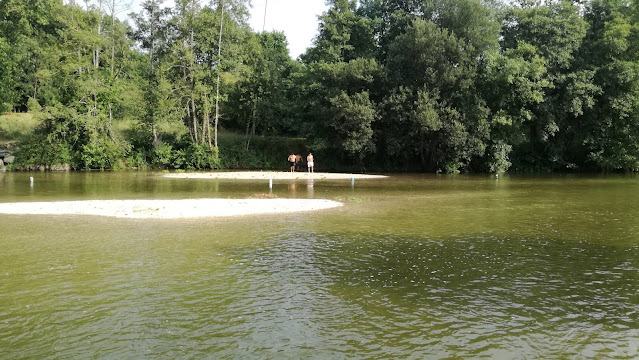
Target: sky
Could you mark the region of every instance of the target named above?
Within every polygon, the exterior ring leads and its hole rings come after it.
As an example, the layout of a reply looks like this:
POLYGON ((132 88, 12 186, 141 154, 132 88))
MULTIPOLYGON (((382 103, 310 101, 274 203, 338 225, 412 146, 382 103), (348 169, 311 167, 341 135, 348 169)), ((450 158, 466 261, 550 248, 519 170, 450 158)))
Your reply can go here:
MULTIPOLYGON (((318 16, 328 9, 325 4, 325 0, 252 0, 251 16, 249 22, 250 27, 256 32, 267 31, 283 31, 287 38, 289 45, 289 51, 292 58, 296 58, 311 46, 313 38, 318 34, 318 16)), ((139 6, 144 0, 132 0, 131 11, 136 12, 140 10, 139 6)), ((164 5, 173 6, 173 1, 167 0, 164 5)))
POLYGON ((255 31, 283 31, 286 36, 289 43, 289 49, 291 57, 296 58, 308 48, 311 44, 313 39, 318 33, 318 16, 322 14, 328 8, 325 4, 325 0, 252 0, 253 6, 251 12, 250 26, 255 31), (264 16, 265 12, 266 7, 266 16, 264 16))

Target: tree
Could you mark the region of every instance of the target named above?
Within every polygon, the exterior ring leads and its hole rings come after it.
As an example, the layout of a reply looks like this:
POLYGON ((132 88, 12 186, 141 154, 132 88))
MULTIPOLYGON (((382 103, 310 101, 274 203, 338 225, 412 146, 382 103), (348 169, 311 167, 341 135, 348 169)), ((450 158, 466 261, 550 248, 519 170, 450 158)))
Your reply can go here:
POLYGON ((17 67, 12 57, 10 46, 5 38, 0 37, 0 78, 5 79, 0 82, 0 114, 9 110, 16 101, 17 95, 15 91, 14 76, 13 74, 17 67))
POLYGON ((606 171, 617 170, 628 170, 637 171, 639 167, 639 53, 637 53, 637 43, 639 32, 639 21, 636 10, 636 3, 633 7, 631 2, 619 1, 593 1, 586 9, 585 17, 590 26, 580 54, 584 60, 581 65, 591 75, 589 79, 596 89, 589 104, 590 111, 580 114, 581 121, 576 126, 575 137, 586 148, 581 153, 585 156, 585 160, 606 171))
POLYGON ((287 48, 287 40, 283 33, 277 32, 271 33, 266 32, 257 34, 251 38, 250 45, 245 47, 247 54, 241 74, 242 79, 236 82, 229 98, 229 115, 235 124, 228 124, 246 132, 246 148, 249 148, 252 137, 256 135, 276 135, 280 134, 299 135, 301 131, 298 123, 300 116, 300 106, 299 101, 296 97, 299 87, 295 82, 299 82, 302 70, 301 66, 290 58, 287 48))
POLYGON ((421 162, 422 169, 444 170, 450 172, 457 172, 460 168, 468 166, 473 156, 479 156, 483 154, 486 131, 486 109, 475 90, 476 62, 471 52, 465 48, 469 45, 449 31, 440 28, 433 22, 417 19, 404 33, 396 38, 389 50, 386 68, 389 88, 396 89, 382 101, 384 110, 378 131, 383 142, 379 144, 389 157, 402 152, 406 161, 417 155, 421 162), (399 128, 394 125, 395 120, 405 124, 399 128))
POLYGON ((535 117, 534 111, 539 104, 545 101, 546 92, 551 85, 546 78, 547 72, 545 58, 539 56, 535 47, 522 41, 518 43, 517 49, 508 49, 502 54, 495 51, 488 54, 480 77, 482 92, 489 108, 492 110, 491 131, 486 162, 489 172, 503 172, 508 170, 511 164, 510 156, 513 146, 520 146, 529 141, 527 128, 528 124, 535 117))
POLYGON ((522 43, 531 45, 537 56, 544 59, 546 70, 545 79, 549 82, 544 91, 544 101, 536 101, 537 105, 529 108, 529 112, 523 113, 527 118, 517 120, 525 125, 524 132, 526 139, 522 141, 517 141, 513 148, 515 169, 524 170, 544 170, 572 168, 575 163, 571 156, 574 139, 572 130, 579 121, 579 116, 588 106, 592 105, 591 98, 599 90, 590 83, 590 73, 585 69, 581 70, 577 64, 583 60, 578 54, 589 26, 580 15, 578 6, 566 1, 559 1, 540 6, 527 5, 524 7, 511 9, 506 15, 501 44, 504 51, 518 49, 522 43))
POLYGON ((161 140, 161 128, 171 133, 173 129, 181 127, 176 124, 171 126, 172 122, 177 118, 176 114, 175 103, 170 97, 171 91, 165 76, 166 68, 163 64, 167 61, 170 50, 170 32, 169 23, 170 9, 162 7, 163 0, 148 0, 141 4, 141 12, 137 14, 130 14, 136 25, 136 30, 133 34, 134 39, 139 43, 141 48, 146 52, 148 60, 145 64, 146 68, 143 74, 146 103, 143 123, 150 128, 152 138, 151 140, 154 147, 158 146, 161 140))
POLYGON ((375 55, 376 44, 374 40, 373 28, 371 20, 361 17, 356 14, 356 1, 350 0, 332 0, 330 9, 320 17, 320 22, 319 33, 315 41, 315 46, 309 49, 306 54, 302 55, 302 60, 306 63, 313 63, 323 61, 328 62, 343 61, 347 62, 360 57, 371 57, 375 55))
POLYGON ((364 91, 350 96, 343 91, 330 99, 331 109, 327 124, 330 129, 334 131, 332 137, 341 151, 350 157, 354 157, 360 164, 366 154, 370 152, 374 149, 372 138, 373 133, 371 125, 377 115, 376 110, 369 98, 368 93, 364 91))

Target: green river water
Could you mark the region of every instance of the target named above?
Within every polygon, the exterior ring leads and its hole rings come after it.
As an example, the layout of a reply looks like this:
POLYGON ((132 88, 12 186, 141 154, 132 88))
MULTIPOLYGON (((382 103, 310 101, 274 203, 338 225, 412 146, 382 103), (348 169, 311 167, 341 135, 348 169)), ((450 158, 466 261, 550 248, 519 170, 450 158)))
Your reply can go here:
MULTIPOLYGON (((315 212, 186 220, 135 220, 88 216, 0 215, 0 359, 301 359, 308 358, 331 359, 626 359, 639 358, 639 176, 487 176, 393 175, 383 180, 332 181, 274 180, 273 193, 281 198, 320 198, 343 201, 343 207, 315 212)), ((0 173, 0 202, 112 199, 243 198, 268 191, 268 181, 167 179, 150 172, 82 173, 0 173)))

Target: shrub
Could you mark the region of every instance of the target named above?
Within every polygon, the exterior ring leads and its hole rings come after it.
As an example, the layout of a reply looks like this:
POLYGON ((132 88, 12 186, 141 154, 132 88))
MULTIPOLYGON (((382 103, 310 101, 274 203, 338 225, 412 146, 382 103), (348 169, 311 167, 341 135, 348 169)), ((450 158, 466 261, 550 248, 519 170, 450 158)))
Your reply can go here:
POLYGON ((147 168, 146 156, 145 155, 143 151, 132 151, 125 159, 125 166, 128 168, 137 168, 142 170, 147 168))
POLYGON ((82 150, 80 155, 81 161, 81 166, 86 169, 109 169, 120 168, 119 161, 124 155, 126 147, 119 144, 104 134, 92 134, 88 143, 82 146, 82 150))
POLYGON ((205 145, 195 144, 191 144, 186 150, 185 159, 186 157, 186 164, 188 168, 201 169, 218 169, 221 167, 218 148, 212 147, 214 148, 210 149, 205 145))
POLYGON ((245 135, 227 132, 220 132, 219 141, 221 164, 221 168, 240 169, 286 169, 288 166, 286 159, 291 152, 305 154, 307 151, 303 138, 291 138, 276 136, 271 137, 265 136, 255 136, 251 138, 250 146, 247 150, 245 135))
POLYGON ((152 151, 152 162, 153 166, 163 168, 171 167, 173 164, 173 158, 174 158, 172 146, 164 143, 159 143, 152 151))
POLYGON ((36 132, 21 139, 19 148, 15 154, 15 158, 14 169, 23 170, 35 169, 41 166, 46 168, 56 164, 72 164, 72 154, 71 147, 62 139, 39 132, 36 132))

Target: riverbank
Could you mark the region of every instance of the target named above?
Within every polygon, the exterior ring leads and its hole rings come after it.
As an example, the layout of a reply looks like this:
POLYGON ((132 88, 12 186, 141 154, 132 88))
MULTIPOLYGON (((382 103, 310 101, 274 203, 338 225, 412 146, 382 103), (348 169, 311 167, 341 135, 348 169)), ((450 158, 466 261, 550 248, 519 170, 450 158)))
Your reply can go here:
POLYGON ((369 179, 375 179, 388 178, 384 175, 359 174, 339 173, 322 173, 318 172, 312 173, 305 172, 263 171, 229 172, 221 172, 210 172, 174 173, 164 174, 164 177, 170 178, 189 179, 225 179, 248 180, 293 180, 297 179, 330 180, 369 179))
POLYGON ((277 213, 288 213, 319 210, 342 206, 340 202, 318 199, 186 199, 182 200, 100 200, 78 201, 0 203, 0 213, 5 214, 30 215, 90 215, 123 218, 146 219, 173 219, 234 216, 277 213))

